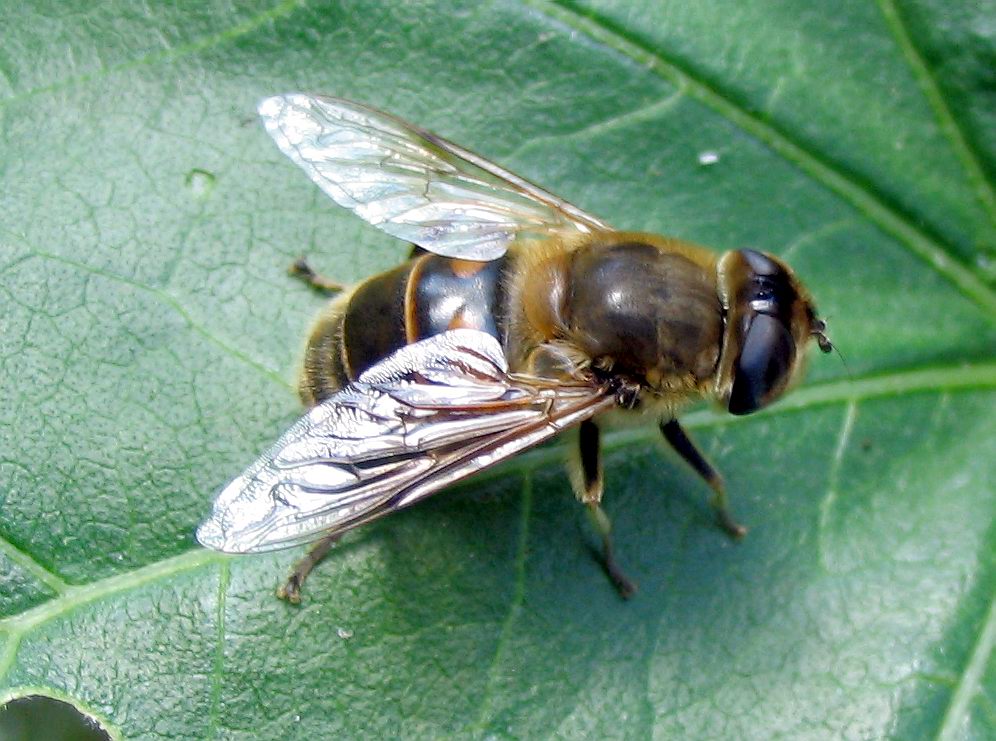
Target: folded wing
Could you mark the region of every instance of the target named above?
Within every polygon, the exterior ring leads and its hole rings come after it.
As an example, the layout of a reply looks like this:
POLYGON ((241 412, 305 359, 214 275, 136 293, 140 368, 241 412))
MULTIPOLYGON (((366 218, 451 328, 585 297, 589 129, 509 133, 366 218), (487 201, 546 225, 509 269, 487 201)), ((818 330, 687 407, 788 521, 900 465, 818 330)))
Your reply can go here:
POLYGON ((264 551, 288 546, 346 530, 423 499, 444 486, 490 466, 614 405, 613 397, 605 388, 591 385, 565 385, 510 375, 499 343, 487 333, 459 328, 405 347, 365 372, 359 379, 308 412, 263 455, 219 494, 209 519, 196 532, 201 545, 227 552, 264 551))

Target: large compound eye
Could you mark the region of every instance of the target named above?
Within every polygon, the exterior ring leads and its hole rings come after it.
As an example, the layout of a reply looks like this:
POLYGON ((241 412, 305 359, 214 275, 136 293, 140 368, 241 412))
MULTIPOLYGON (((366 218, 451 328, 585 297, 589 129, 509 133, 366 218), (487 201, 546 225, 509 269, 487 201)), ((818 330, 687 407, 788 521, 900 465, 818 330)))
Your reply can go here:
POLYGON ((748 414, 765 406, 776 398, 786 385, 794 363, 795 343, 784 323, 777 318, 766 314, 756 314, 751 320, 744 336, 741 353, 734 367, 734 379, 728 405, 729 412, 736 415, 748 414))

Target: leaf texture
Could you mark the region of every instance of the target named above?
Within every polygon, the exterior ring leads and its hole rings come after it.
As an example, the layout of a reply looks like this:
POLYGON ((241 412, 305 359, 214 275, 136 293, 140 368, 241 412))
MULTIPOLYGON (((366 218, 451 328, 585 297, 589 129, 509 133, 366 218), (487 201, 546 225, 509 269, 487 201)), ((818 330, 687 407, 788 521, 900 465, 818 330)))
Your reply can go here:
POLYGON ((86 14, 43 0, 0 8, 0 368, 0 697, 46 692, 74 700, 125 738, 495 737, 500 738, 991 738, 996 732, 996 525, 996 146, 992 68, 996 47, 994 3, 917 0, 836 3, 770 2, 285 2, 133 4, 112 0, 86 14), (783 255, 808 283, 845 359, 814 357, 806 384, 771 410, 745 420, 693 411, 688 426, 727 480, 735 511, 752 532, 736 546, 711 524, 702 484, 644 428, 608 435, 606 508, 614 518, 620 560, 642 588, 634 602, 621 603, 587 552, 592 539, 558 465, 564 447, 539 448, 432 500, 348 536, 309 581, 301 609, 273 599, 294 552, 230 558, 198 549, 192 537, 216 493, 298 417, 294 374, 303 336, 321 301, 284 273, 301 252, 323 271, 349 283, 398 263, 406 248, 337 208, 275 150, 254 116, 258 100, 293 89, 347 97, 390 111, 478 152, 620 228, 663 232, 725 250, 747 246, 783 255))

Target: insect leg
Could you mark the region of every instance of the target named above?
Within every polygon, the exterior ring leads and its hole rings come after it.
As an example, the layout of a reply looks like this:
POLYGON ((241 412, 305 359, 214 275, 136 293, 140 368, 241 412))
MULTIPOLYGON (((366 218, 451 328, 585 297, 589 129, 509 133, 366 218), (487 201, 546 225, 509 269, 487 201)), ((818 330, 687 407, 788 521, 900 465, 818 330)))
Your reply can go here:
POLYGON ((600 449, 600 434, 597 425, 589 419, 581 423, 579 430, 579 445, 582 491, 578 493, 582 501, 586 504, 589 518, 602 540, 601 562, 607 574, 621 596, 626 600, 636 592, 636 586, 623 572, 615 560, 611 520, 600 504, 603 491, 603 480, 600 449))
POLYGON ((698 450, 675 419, 667 421, 661 420, 660 425, 661 433, 674 450, 698 473, 713 490, 709 503, 715 512, 719 525, 734 539, 742 538, 748 530, 735 521, 729 509, 729 504, 723 480, 720 475, 698 450))
POLYGON ((330 279, 315 272, 304 257, 302 256, 293 263, 288 270, 289 274, 299 278, 313 288, 320 291, 331 293, 342 291, 345 286, 340 283, 330 279))
POLYGON ((293 604, 299 604, 301 600, 301 589, 306 578, 311 571, 328 553, 342 535, 337 533, 323 538, 314 544, 303 558, 298 561, 284 584, 277 591, 277 597, 293 604))
POLYGON ((601 560, 603 568, 622 598, 628 599, 634 595, 637 590, 636 584, 628 578, 618 565, 614 556, 614 548, 611 533, 612 526, 609 517, 598 503, 591 502, 587 506, 590 520, 602 537, 603 545, 601 560))
POLYGON ((579 450, 581 467, 582 485, 583 489, 580 493, 581 500, 586 504, 599 504, 602 498, 603 490, 603 477, 600 447, 600 432, 596 424, 590 420, 584 420, 579 427, 579 450))

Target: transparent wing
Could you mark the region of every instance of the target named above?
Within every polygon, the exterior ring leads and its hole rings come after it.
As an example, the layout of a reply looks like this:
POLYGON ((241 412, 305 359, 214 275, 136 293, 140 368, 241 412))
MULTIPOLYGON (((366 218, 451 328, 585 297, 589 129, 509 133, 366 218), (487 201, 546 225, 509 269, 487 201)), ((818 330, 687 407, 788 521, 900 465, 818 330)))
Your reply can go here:
POLYGON ((219 494, 209 519, 198 528, 197 537, 202 545, 226 552, 264 551, 300 543, 345 530, 421 500, 446 485, 492 465, 614 405, 614 397, 603 388, 587 385, 562 385, 510 375, 500 346, 493 337, 477 330, 456 329, 402 348, 302 417, 272 447, 219 494))
POLYGON ((387 233, 441 255, 476 260, 491 260, 501 256, 516 237, 558 231, 586 232, 609 228, 604 223, 523 179, 454 144, 388 114, 342 99, 294 93, 264 99, 258 109, 266 129, 281 150, 336 202, 387 233))

